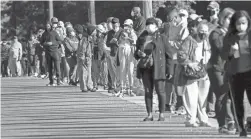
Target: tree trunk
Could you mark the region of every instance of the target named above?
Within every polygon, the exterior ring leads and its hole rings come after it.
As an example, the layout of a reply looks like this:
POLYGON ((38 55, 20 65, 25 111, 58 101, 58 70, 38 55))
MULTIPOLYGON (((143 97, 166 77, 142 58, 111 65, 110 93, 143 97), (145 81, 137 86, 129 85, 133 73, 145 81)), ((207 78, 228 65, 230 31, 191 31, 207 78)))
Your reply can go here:
POLYGON ((152 17, 152 0, 146 0, 144 1, 143 2, 143 15, 147 20, 147 18, 152 17))
POLYGON ((17 25, 16 20, 16 1, 13 1, 12 6, 12 11, 13 9, 12 14, 12 19, 13 23, 12 21, 13 29, 13 33, 12 31, 13 35, 17 35, 16 28, 17 30, 17 26, 15 25, 17 25))
POLYGON ((52 14, 54 14, 53 7, 53 0, 49 0, 48 5, 49 3, 49 22, 54 15, 52 14))
POLYGON ((89 2, 88 15, 89 21, 92 25, 96 25, 95 10, 95 1, 94 0, 90 0, 89 2))
POLYGON ((47 1, 45 1, 43 2, 44 12, 44 26, 47 22, 48 20, 48 16, 47 7, 48 7, 47 4, 48 6, 47 1))

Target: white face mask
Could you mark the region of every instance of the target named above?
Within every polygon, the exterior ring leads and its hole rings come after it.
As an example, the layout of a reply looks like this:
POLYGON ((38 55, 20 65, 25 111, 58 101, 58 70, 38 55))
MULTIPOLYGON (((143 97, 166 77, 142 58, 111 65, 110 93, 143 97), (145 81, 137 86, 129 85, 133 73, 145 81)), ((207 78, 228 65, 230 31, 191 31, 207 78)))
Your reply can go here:
POLYGON ((133 11, 131 11, 131 16, 134 17, 135 15, 133 11))
POLYGON ((156 25, 155 24, 151 24, 146 26, 146 31, 147 29, 148 33, 154 33, 157 29, 156 25))
POLYGON ((72 36, 76 36, 76 34, 73 30, 70 34, 72 36))
POLYGON ((238 32, 245 32, 247 30, 248 26, 248 21, 246 17, 241 17, 240 19, 239 17, 239 21, 238 19, 236 23, 236 28, 238 32))

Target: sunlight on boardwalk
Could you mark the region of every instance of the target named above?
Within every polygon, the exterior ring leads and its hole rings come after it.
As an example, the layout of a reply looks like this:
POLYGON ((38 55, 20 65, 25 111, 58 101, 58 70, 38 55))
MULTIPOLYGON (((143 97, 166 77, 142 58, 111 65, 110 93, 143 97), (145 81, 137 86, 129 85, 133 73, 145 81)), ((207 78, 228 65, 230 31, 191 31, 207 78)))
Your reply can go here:
MULTIPOLYGON (((2 78, 1 96, 2 120, 2 139, 72 139, 95 138, 126 138, 130 139, 135 138, 147 138, 151 139, 160 138, 199 138, 197 139, 206 138, 210 139, 215 138, 236 138, 238 135, 218 135, 217 128, 188 128, 184 127, 184 117, 172 115, 167 113, 165 122, 141 122, 145 115, 145 107, 133 103, 122 99, 109 96, 99 92, 91 93, 84 93, 80 92, 78 87, 65 86, 63 87, 45 87, 46 81, 41 79, 27 78, 5 78, 7 79, 2 78)), ((155 120, 157 120, 157 114, 155 114, 155 120)))

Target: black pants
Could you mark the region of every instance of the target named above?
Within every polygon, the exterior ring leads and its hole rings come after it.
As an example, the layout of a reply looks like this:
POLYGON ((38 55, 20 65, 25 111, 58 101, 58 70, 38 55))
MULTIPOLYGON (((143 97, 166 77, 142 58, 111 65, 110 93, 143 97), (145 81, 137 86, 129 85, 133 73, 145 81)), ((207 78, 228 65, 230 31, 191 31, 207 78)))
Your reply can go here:
POLYGON ((152 68, 150 69, 146 69, 142 70, 143 73, 142 78, 145 91, 145 101, 147 112, 147 113, 151 113, 152 112, 153 98, 153 92, 154 86, 156 91, 156 92, 158 96, 159 105, 159 109, 160 113, 164 113, 165 111, 166 98, 165 87, 165 80, 154 80, 153 77, 153 70, 152 68))
POLYGON ((6 58, 6 59, 2 61, 1 59, 1 73, 3 77, 7 77, 8 75, 8 58, 6 58))
POLYGON ((39 64, 41 65, 39 66, 40 68, 41 73, 39 74, 43 75, 47 73, 47 71, 46 64, 47 64, 45 59, 44 59, 43 55, 38 55, 38 58, 40 62, 39 64))
POLYGON ((215 107, 216 117, 220 128, 228 124, 224 121, 230 122, 228 121, 234 121, 234 117, 232 111, 232 103, 229 96, 229 91, 228 84, 225 80, 224 82, 224 76, 222 73, 222 72, 215 71, 212 69, 211 68, 208 72, 208 74, 210 81, 212 89, 212 91, 215 93, 216 99, 215 107))
POLYGON ((250 71, 243 73, 239 73, 233 76, 232 88, 233 96, 235 107, 237 118, 241 131, 244 131, 245 129, 244 120, 245 122, 244 115, 244 93, 246 90, 247 97, 249 101, 250 105, 251 103, 251 71, 250 71))
POLYGON ((61 75, 60 70, 60 63, 61 59, 59 53, 57 52, 50 52, 46 54, 47 64, 48 62, 48 68, 49 76, 50 84, 54 83, 53 82, 53 65, 54 63, 54 67, 56 72, 57 82, 61 81, 60 80, 60 73, 61 75))

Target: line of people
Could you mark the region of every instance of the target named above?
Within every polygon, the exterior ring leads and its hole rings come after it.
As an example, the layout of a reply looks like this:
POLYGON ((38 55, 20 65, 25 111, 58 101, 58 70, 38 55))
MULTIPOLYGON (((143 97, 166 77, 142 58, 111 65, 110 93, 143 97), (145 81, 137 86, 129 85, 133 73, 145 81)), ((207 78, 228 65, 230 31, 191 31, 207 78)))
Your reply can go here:
MULTIPOLYGON (((209 118, 209 112, 213 112, 212 107, 208 107, 213 101, 213 97, 215 94, 215 112, 219 127, 219 133, 230 134, 235 134, 237 130, 241 136, 247 136, 244 119, 244 92, 245 90, 250 104, 251 102, 251 91, 250 87, 251 71, 251 48, 249 42, 250 37, 251 19, 247 12, 243 11, 235 11, 230 8, 226 8, 221 11, 218 2, 211 2, 208 6, 211 15, 209 21, 204 19, 195 13, 189 13, 186 9, 171 7, 167 15, 169 21, 163 24, 160 19, 153 17, 146 19, 142 16, 139 7, 134 7, 131 12, 132 19, 126 19, 123 23, 123 28, 121 27, 119 18, 113 17, 109 17, 106 22, 95 25, 88 24, 84 25, 78 24, 74 26, 69 22, 64 23, 54 17, 46 25, 45 31, 39 35, 31 35, 27 44, 29 69, 26 73, 30 72, 36 76, 38 72, 46 78, 48 75, 49 81, 48 86, 53 86, 66 84, 75 85, 79 85, 82 92, 86 92, 90 91, 94 92, 98 90, 98 85, 103 85, 104 89, 118 97, 122 97, 126 94, 130 96, 135 96, 133 89, 135 82, 135 77, 142 82, 145 92, 145 100, 147 116, 143 121, 154 121, 152 109, 154 92, 158 95, 159 116, 158 121, 165 121, 164 112, 167 111, 176 112, 180 114, 186 114, 185 126, 190 127, 210 127, 209 118)), ((9 57, 8 62, 11 74, 20 76, 20 61, 22 57, 23 46, 18 42, 17 37, 14 37, 9 53, 9 57)), ((4 74, 7 74, 6 69, 4 65, 4 74)), ((6 61, 1 64, 6 64, 6 61)))

